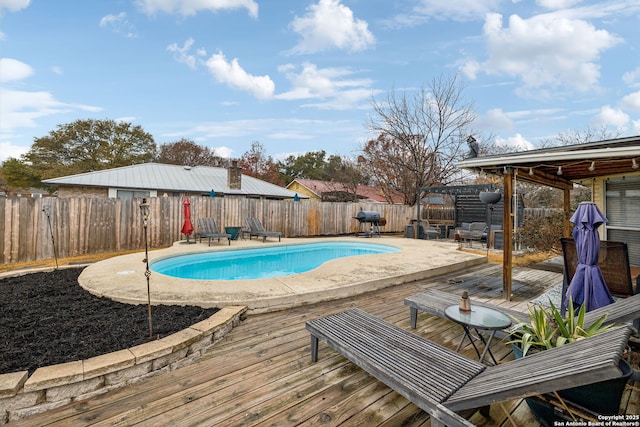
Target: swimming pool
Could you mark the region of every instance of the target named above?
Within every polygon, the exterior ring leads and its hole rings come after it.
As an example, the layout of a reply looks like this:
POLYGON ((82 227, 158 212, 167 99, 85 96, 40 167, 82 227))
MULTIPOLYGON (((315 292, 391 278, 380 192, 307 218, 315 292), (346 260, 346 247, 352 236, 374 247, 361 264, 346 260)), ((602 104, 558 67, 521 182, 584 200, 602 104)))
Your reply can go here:
POLYGON ((182 255, 169 257, 152 262, 150 267, 154 272, 178 278, 202 280, 236 280, 259 279, 292 275, 312 270, 333 259, 345 257, 372 254, 379 254, 399 252, 398 248, 386 245, 355 242, 331 242, 294 245, 276 246, 266 248, 234 250, 182 255))

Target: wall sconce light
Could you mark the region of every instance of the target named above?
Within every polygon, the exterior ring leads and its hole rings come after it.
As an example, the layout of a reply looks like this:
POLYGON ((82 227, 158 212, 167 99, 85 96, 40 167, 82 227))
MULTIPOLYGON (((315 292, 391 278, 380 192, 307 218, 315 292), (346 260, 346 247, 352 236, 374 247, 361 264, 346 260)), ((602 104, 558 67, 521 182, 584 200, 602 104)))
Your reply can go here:
POLYGON ((562 175, 562 170, 561 166, 559 166, 557 171, 557 175, 559 176, 562 175))
POLYGON ((632 160, 632 168, 634 169, 638 169, 639 167, 638 163, 637 163, 635 158, 633 159, 632 160))
POLYGON ((530 176, 533 176, 534 174, 533 170, 530 166, 529 171, 530 172, 528 172, 530 176))
POLYGON ((504 166, 503 169, 503 174, 508 174, 508 170, 506 166, 504 166))
POLYGON ((593 172, 595 169, 595 161, 592 161, 590 166, 588 168, 589 171, 593 172))

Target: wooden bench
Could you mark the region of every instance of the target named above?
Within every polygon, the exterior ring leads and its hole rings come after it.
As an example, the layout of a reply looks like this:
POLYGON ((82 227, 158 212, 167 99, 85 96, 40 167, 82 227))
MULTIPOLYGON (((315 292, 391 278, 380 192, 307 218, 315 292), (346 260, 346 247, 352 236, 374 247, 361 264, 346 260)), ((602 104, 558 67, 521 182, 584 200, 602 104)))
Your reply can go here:
MULTIPOLYGON (((405 298, 404 302, 410 309, 410 320, 411 328, 416 329, 418 313, 420 311, 442 318, 446 318, 445 313, 445 309, 450 306, 459 304, 461 296, 436 290, 428 290, 405 298)), ((525 313, 474 300, 472 300, 471 304, 495 309, 505 314, 513 319, 515 323, 527 321, 529 313, 525 313)), ((497 330, 495 336, 502 338, 508 335, 508 331, 497 330)))
MULTIPOLYGON (((458 304, 461 296, 436 290, 428 290, 405 298, 404 302, 410 309, 410 324, 414 330, 417 326, 417 318, 419 310, 441 318, 446 318, 444 312, 446 308, 451 305, 458 304)), ((635 333, 638 333, 637 327, 640 316, 640 293, 627 298, 618 300, 612 304, 590 311, 585 314, 585 325, 589 325, 595 321, 603 315, 608 315, 604 323, 621 323, 634 322, 635 333)), ((472 300, 471 304, 492 308, 502 312, 516 321, 514 322, 529 322, 529 313, 522 312, 497 306, 479 301, 472 300)), ((508 335, 509 329, 502 331, 496 331, 496 336, 500 337, 504 337, 508 335)))
POLYGON ((355 364, 430 414, 432 426, 472 426, 470 422, 454 412, 481 407, 498 402, 545 393, 620 377, 622 373, 619 364, 631 330, 629 326, 618 327, 592 337, 498 365, 487 367, 458 353, 358 309, 352 309, 306 322, 306 328, 311 334, 311 358, 315 362, 318 356, 318 341, 321 340, 355 364))

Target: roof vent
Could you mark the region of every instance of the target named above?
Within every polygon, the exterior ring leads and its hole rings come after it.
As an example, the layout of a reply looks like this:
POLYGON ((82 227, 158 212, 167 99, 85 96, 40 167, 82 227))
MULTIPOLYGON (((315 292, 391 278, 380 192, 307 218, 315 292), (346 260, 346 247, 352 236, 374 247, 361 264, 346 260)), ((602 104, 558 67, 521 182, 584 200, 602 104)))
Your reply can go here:
POLYGON ((184 166, 184 170, 190 170, 193 168, 190 166, 184 166))

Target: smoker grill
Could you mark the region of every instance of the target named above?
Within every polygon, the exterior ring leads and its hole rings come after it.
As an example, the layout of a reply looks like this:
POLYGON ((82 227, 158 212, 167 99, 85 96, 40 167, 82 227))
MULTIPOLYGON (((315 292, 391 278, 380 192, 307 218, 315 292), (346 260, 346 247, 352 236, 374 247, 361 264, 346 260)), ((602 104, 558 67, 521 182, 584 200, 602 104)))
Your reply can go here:
POLYGON ((372 211, 368 211, 360 210, 357 215, 352 218, 358 220, 359 225, 358 230, 355 234, 356 237, 360 235, 364 235, 366 237, 370 237, 374 235, 380 236, 380 226, 384 226, 386 223, 386 218, 381 218, 379 212, 372 211))

